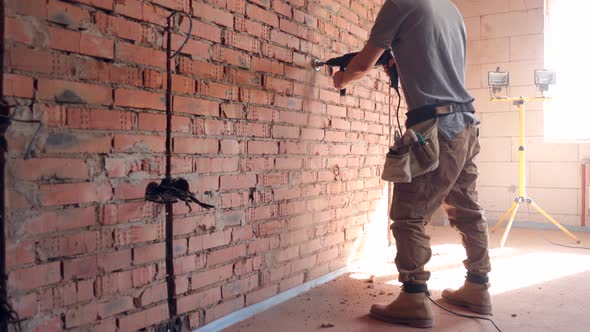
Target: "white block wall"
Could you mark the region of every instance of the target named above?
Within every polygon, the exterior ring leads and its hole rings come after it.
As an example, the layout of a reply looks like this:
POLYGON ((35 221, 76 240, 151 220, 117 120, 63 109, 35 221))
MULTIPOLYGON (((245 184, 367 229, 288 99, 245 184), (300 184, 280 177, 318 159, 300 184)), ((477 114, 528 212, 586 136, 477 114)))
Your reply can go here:
MULTIPOLYGON (((543 68, 543 58, 544 0, 453 0, 464 17, 468 35, 468 62, 466 84, 470 92, 476 99, 475 105, 481 121, 481 154, 477 160, 480 168, 479 189, 480 202, 486 210, 489 221, 494 224, 511 204, 518 191, 518 108, 507 103, 492 103, 487 85, 487 72, 495 70, 499 66, 510 73, 511 85, 510 94, 528 96, 536 94, 533 82, 533 70, 543 68)), ((526 109, 526 140, 527 150, 526 179, 528 195, 562 224, 580 225, 581 193, 581 181, 580 160, 590 159, 590 144, 554 144, 544 143, 542 104, 529 102, 526 109)), ((519 221, 546 222, 544 218, 531 208, 524 206, 516 217, 519 221)))

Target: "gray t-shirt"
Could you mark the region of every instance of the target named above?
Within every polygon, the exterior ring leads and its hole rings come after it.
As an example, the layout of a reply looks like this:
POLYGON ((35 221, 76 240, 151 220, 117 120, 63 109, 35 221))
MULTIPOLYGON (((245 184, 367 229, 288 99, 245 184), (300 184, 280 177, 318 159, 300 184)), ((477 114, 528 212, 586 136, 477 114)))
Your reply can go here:
MULTIPOLYGON (((391 47, 395 57, 402 86, 409 110, 428 105, 450 102, 464 103, 475 100, 465 89, 466 35, 463 18, 451 0, 386 0, 377 17, 369 38, 369 43, 374 46, 386 49, 391 47)), ((472 113, 456 113, 439 118, 439 128, 448 137, 453 137, 469 124, 478 122, 472 113)))

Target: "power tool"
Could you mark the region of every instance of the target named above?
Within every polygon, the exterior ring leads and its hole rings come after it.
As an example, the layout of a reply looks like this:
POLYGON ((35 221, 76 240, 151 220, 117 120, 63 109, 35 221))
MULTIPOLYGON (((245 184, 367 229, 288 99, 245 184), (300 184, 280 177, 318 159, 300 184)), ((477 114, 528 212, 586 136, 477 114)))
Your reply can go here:
MULTIPOLYGON (((390 79, 390 86, 399 92, 399 78, 397 70, 397 67, 395 63, 391 66, 389 64, 390 60, 394 59, 393 53, 391 49, 386 49, 382 54, 376 62, 375 67, 381 66, 385 66, 388 70, 390 79)), ((352 52, 338 57, 332 58, 324 62, 317 59, 313 60, 313 67, 317 72, 322 66, 326 65, 334 67, 339 67, 341 71, 345 71, 350 62, 359 52, 352 52)), ((342 89, 339 94, 343 96, 346 95, 346 89, 342 89)))

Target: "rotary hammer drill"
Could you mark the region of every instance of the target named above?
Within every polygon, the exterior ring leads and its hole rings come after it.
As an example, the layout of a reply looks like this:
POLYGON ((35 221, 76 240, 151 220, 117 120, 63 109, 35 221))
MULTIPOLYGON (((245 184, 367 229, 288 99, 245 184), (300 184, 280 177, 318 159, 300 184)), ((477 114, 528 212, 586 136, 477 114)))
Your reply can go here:
MULTIPOLYGON (((391 66, 389 64, 390 60, 394 59, 393 54, 391 49, 386 49, 382 54, 376 62, 375 67, 380 66, 384 66, 388 69, 390 80, 390 86, 398 92, 399 86, 399 78, 397 70, 397 67, 395 63, 391 66)), ((319 70, 319 67, 326 65, 331 66, 335 66, 339 67, 341 71, 346 70, 346 68, 350 62, 359 52, 353 52, 340 56, 341 57, 332 58, 324 62, 316 60, 314 62, 314 66, 316 70, 319 70)), ((346 88, 339 91, 342 96, 346 95, 346 88)))

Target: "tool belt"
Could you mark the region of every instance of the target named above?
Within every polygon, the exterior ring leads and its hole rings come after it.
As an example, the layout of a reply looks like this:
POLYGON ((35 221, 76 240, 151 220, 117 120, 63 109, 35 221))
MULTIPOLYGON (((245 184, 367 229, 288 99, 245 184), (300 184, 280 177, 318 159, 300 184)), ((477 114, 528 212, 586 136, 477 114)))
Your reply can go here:
POLYGON ((387 154, 381 177, 383 180, 396 183, 406 183, 411 182, 414 177, 433 171, 439 166, 439 149, 437 119, 430 120, 408 129, 398 142, 390 148, 387 154))
POLYGON ((461 112, 465 112, 474 113, 475 111, 472 101, 466 103, 447 103, 436 105, 427 105, 410 111, 406 113, 407 117, 406 124, 406 128, 410 128, 422 122, 442 116, 454 113, 461 112))

